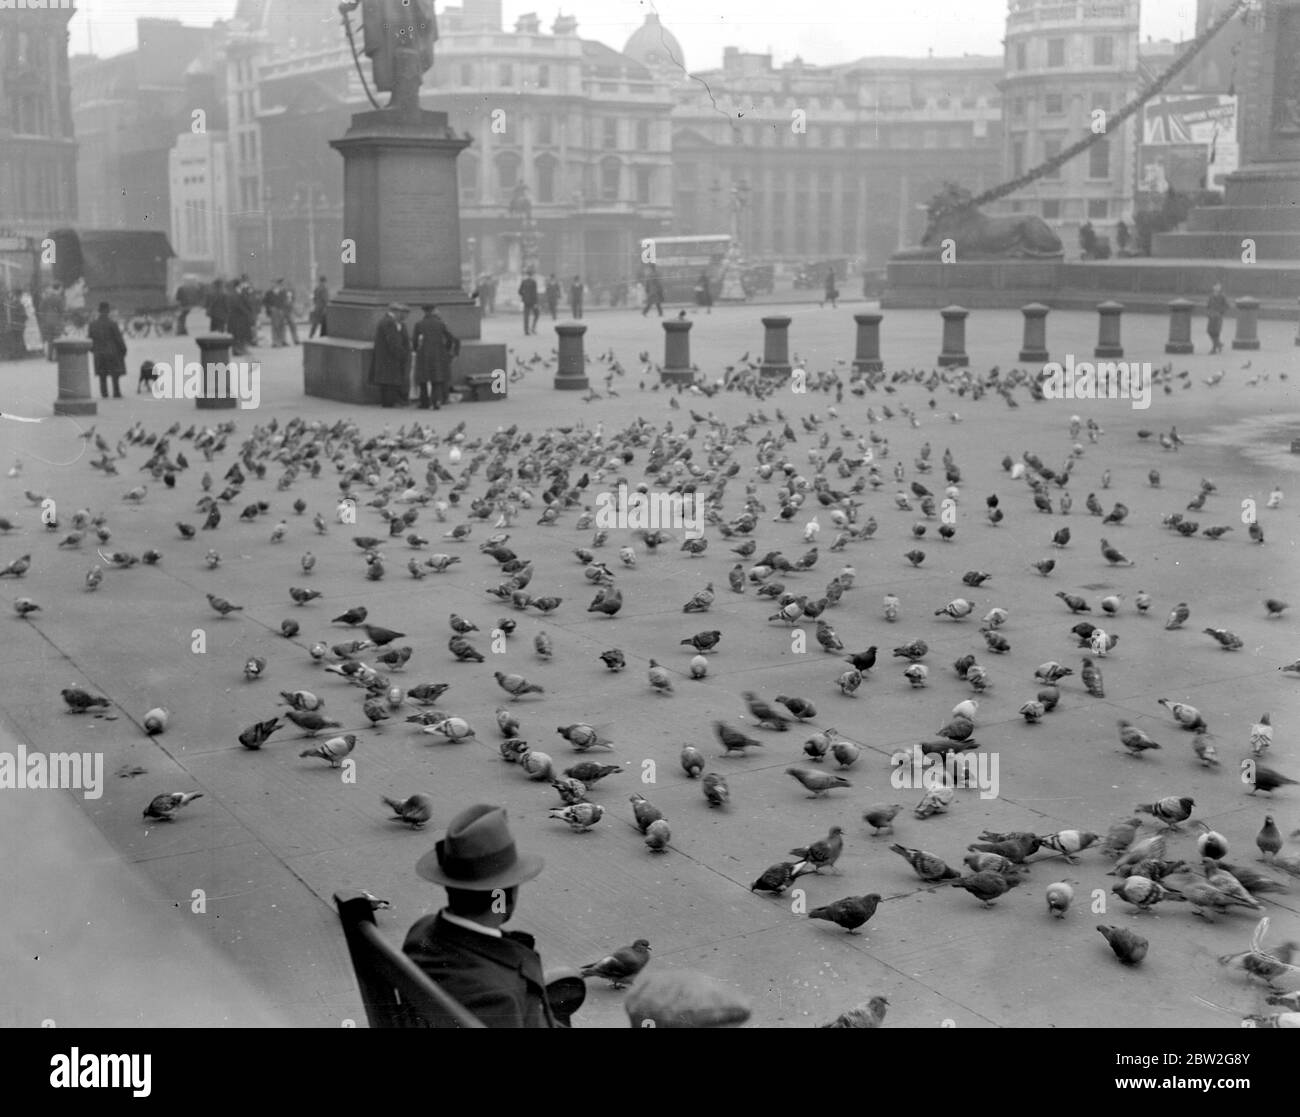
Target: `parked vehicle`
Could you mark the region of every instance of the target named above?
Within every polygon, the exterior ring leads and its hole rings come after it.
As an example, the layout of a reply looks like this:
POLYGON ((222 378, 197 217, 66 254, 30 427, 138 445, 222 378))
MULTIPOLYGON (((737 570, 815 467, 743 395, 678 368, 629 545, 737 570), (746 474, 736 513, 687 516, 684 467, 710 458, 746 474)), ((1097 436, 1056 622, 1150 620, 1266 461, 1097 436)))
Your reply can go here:
POLYGON ((101 301, 111 302, 121 321, 125 335, 138 338, 153 333, 164 336, 174 333, 178 308, 168 287, 168 261, 176 256, 164 232, 151 230, 107 230, 60 228, 48 233, 54 245, 53 276, 66 290, 84 292, 84 303, 87 314, 101 301))

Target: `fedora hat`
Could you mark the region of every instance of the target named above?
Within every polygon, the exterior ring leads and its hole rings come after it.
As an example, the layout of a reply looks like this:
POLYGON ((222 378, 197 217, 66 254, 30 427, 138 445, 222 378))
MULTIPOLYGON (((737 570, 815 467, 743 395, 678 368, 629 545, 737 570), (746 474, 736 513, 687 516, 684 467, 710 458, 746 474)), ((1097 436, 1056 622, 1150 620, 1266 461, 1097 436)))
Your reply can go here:
POLYGON ((516 886, 534 878, 542 871, 544 860, 539 856, 519 852, 509 831, 505 808, 478 803, 466 809, 452 820, 443 838, 417 862, 416 871, 421 878, 445 887, 473 891, 485 891, 516 886))

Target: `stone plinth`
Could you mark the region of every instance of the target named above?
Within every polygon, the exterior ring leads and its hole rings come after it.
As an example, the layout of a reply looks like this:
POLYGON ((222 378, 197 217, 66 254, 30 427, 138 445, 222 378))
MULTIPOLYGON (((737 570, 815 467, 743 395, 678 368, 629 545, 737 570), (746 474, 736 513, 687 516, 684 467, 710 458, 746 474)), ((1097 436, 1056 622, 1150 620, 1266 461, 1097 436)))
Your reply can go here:
POLYGON ((584 344, 583 337, 587 329, 586 325, 578 323, 565 323, 554 327, 559 339, 558 344, 558 365, 553 387, 557 390, 586 390, 590 387, 585 368, 584 344))
POLYGON ((1195 348, 1191 338, 1191 315, 1195 304, 1185 299, 1175 299, 1170 302, 1168 307, 1170 316, 1168 341, 1165 346, 1165 354, 1192 354, 1195 348))
POLYGON ((90 363, 89 356, 92 346, 89 340, 78 338, 59 338, 54 342, 57 358, 58 395, 52 409, 55 415, 97 416, 97 403, 90 392, 90 363))
POLYGON ((211 334, 196 337, 195 340, 200 350, 200 362, 204 372, 200 394, 195 398, 196 409, 232 409, 238 407, 238 398, 230 381, 229 366, 233 336, 225 334, 211 334), (208 395, 209 388, 213 394, 208 395))
POLYGON ((1235 300, 1237 312, 1235 334, 1232 343, 1233 350, 1256 350, 1260 348, 1260 342, 1257 335, 1259 301, 1251 296, 1243 296, 1235 300))
POLYGON ((880 324, 884 315, 878 313, 855 313, 853 317, 857 327, 855 353, 852 368, 855 373, 883 371, 883 361, 880 355, 880 324))
POLYGON ((963 367, 969 365, 969 358, 965 350, 965 323, 969 313, 965 308, 953 305, 943 308, 940 312, 943 321, 942 342, 942 349, 937 362, 940 367, 963 367))
POLYGON ((788 328, 792 320, 789 316, 773 316, 760 319, 765 328, 764 347, 764 356, 760 371, 762 377, 783 378, 791 375, 792 367, 789 361, 788 336, 788 328))
POLYGON ((690 320, 673 319, 662 322, 665 338, 664 359, 661 376, 662 382, 670 384, 693 383, 696 374, 691 366, 689 336, 693 324, 690 320))
POLYGON ((1030 303, 1021 308, 1024 321, 1022 346, 1017 359, 1023 362, 1040 362, 1045 363, 1049 361, 1049 354, 1046 345, 1046 318, 1051 308, 1039 303, 1030 303))
POLYGON ((1124 305, 1114 301, 1105 301, 1096 306, 1099 317, 1098 341, 1094 351, 1094 358, 1118 359, 1124 356, 1121 338, 1121 324, 1124 305))

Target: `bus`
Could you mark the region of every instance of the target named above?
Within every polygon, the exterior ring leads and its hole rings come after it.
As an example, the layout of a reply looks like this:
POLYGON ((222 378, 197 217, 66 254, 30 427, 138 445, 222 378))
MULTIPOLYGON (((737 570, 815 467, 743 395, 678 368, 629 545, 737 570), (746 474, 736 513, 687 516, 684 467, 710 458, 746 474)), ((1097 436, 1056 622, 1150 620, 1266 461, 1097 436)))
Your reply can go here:
POLYGON ((694 290, 701 272, 707 272, 710 282, 710 291, 714 299, 718 297, 721 278, 721 266, 732 244, 731 235, 714 235, 659 237, 642 238, 637 273, 644 280, 647 264, 654 263, 663 288, 665 302, 695 302, 694 290))

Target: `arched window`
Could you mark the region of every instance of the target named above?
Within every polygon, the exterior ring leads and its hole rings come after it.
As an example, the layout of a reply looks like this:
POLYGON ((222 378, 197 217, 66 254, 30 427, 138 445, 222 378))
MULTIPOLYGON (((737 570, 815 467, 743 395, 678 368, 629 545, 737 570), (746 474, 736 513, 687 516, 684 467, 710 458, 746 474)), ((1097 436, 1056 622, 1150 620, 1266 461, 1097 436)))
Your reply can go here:
POLYGON ((519 183, 520 161, 518 156, 512 153, 502 153, 495 159, 497 194, 500 199, 508 200, 519 183))
POLYGON ((559 162, 548 154, 538 158, 535 163, 536 198, 539 204, 548 204, 555 202, 556 176, 559 162))

